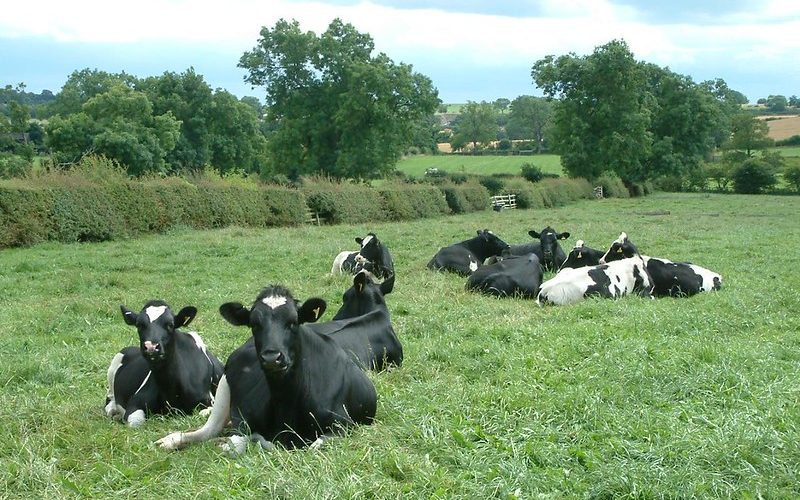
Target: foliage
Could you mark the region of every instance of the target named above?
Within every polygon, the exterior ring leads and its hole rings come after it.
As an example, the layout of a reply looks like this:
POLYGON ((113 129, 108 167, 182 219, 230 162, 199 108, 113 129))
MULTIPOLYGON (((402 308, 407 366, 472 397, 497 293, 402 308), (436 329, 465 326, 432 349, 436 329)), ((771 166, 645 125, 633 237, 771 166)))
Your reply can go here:
POLYGON ((480 103, 472 101, 468 101, 466 105, 462 107, 460 114, 454 124, 454 134, 451 140, 451 145, 455 151, 461 149, 467 144, 471 142, 473 150, 477 149, 479 144, 486 147, 490 142, 496 139, 498 130, 497 121, 497 116, 495 108, 492 104, 484 101, 480 103))
POLYGON ((428 168, 435 168, 440 172, 459 172, 469 174, 485 175, 502 174, 519 175, 522 165, 533 162, 545 173, 554 175, 563 174, 559 156, 550 154, 536 155, 458 155, 445 154, 436 156, 424 155, 403 158, 397 165, 398 170, 412 177, 422 177, 428 168))
POLYGON ((782 95, 769 95, 766 101, 766 104, 770 111, 777 112, 779 113, 785 111, 788 105, 788 101, 786 97, 782 95))
POLYGON ((727 191, 728 188, 732 181, 734 168, 730 163, 722 161, 711 163, 705 165, 705 169, 706 175, 716 183, 716 187, 718 191, 727 191))
POLYGON ((4 178, 23 177, 30 173, 32 167, 31 162, 20 156, 8 153, 4 153, 0 152, 0 178, 4 178))
POLYGON ((572 176, 596 177, 611 168, 626 182, 631 183, 666 175, 683 176, 699 168, 700 162, 727 133, 729 122, 741 94, 729 90, 722 80, 697 85, 689 78, 651 64, 635 61, 625 42, 616 40, 595 49, 591 55, 582 57, 571 54, 559 57, 549 56, 536 62, 531 70, 534 82, 543 89, 546 96, 559 99, 554 105, 552 134, 553 149, 561 154, 565 170, 572 176))
POLYGON ((579 199, 592 197, 592 185, 583 178, 565 179, 545 179, 534 184, 520 178, 506 180, 504 194, 512 194, 516 195, 517 206, 522 209, 539 209, 560 206, 579 199))
POLYGON ((786 183, 796 192, 800 192, 800 165, 787 165, 783 172, 783 178, 786 183))
POLYGON ((622 179, 613 171, 606 171, 596 178, 595 184, 603 187, 603 193, 604 197, 627 198, 631 195, 630 194, 622 179))
POLYGON ((735 192, 745 194, 756 194, 771 189, 778 182, 773 168, 767 161, 757 158, 750 158, 737 167, 733 174, 733 186, 735 192))
POLYGON ((301 190, 306 196, 308 207, 324 218, 330 223, 336 224, 386 220, 387 216, 384 210, 384 204, 379 192, 366 184, 361 184, 333 179, 320 176, 302 178, 301 190))
POLYGON ((732 132, 730 138, 722 147, 726 150, 744 151, 748 158, 753 157, 754 151, 764 149, 773 145, 773 140, 768 137, 769 129, 766 121, 757 119, 751 115, 745 113, 741 113, 733 117, 731 129, 732 132))
POLYGON ((511 103, 508 123, 505 129, 511 139, 533 139, 534 148, 537 153, 541 153, 545 142, 545 133, 550 125, 553 106, 552 101, 542 98, 526 95, 515 98, 511 103))
POLYGON ((489 208, 489 193, 487 189, 479 183, 473 182, 468 182, 460 184, 443 184, 440 188, 444 194, 447 203, 451 211, 455 214, 486 210, 489 208))
POLYGON ((268 168, 271 173, 282 173, 293 178, 316 171, 338 178, 376 178, 390 170, 412 138, 414 126, 417 120, 432 113, 440 101, 430 79, 412 71, 410 64, 396 64, 383 53, 373 56, 374 44, 370 36, 359 32, 351 25, 336 18, 322 35, 301 31, 298 22, 278 21, 273 28, 263 27, 257 45, 241 57, 239 65, 248 72, 246 81, 252 85, 265 87, 267 98, 267 120, 274 126, 269 141, 270 163, 268 168))
POLYGON ((387 215, 387 219, 392 221, 411 220, 420 218, 431 217, 448 214, 450 210, 442 191, 435 186, 419 184, 390 183, 377 189, 383 200, 383 210, 387 215))
POLYGON ((538 182, 545 176, 541 169, 535 164, 525 162, 521 167, 521 175, 528 181, 533 183, 538 182))
POLYGON ((785 139, 775 141, 775 146, 800 146, 800 135, 794 135, 790 137, 785 139))
POLYGON ((497 176, 479 176, 477 180, 483 186, 487 189, 490 195, 496 195, 502 193, 505 185, 503 179, 497 176))

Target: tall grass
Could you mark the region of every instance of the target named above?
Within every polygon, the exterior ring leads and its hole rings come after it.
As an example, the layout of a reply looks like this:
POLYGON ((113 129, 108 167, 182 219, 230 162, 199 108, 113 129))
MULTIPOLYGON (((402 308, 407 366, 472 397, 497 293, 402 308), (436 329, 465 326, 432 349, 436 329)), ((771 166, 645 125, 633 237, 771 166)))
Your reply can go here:
POLYGON ((586 201, 558 209, 484 212, 399 223, 263 229, 175 230, 163 235, 91 244, 46 244, 0 252, 0 360, 0 496, 23 498, 93 497, 178 498, 344 498, 723 497, 797 497, 800 493, 800 316, 800 234, 795 228, 800 199, 792 197, 659 194, 645 198, 586 201), (370 229, 394 252, 398 277, 394 292, 386 298, 407 357, 402 368, 372 376, 379 394, 377 421, 333 440, 321 451, 250 452, 230 459, 209 442, 173 454, 161 451, 151 443, 168 432, 200 426, 201 416, 155 418, 133 431, 102 416, 106 367, 116 350, 135 341, 135 331, 120 320, 119 303, 138 309, 149 298, 164 298, 175 307, 192 304, 201 311, 192 325, 223 360, 248 334, 225 323, 215 310, 225 301, 249 302, 266 283, 284 283, 299 297, 322 296, 335 311, 350 280, 327 275, 333 257, 370 229), (603 247, 625 230, 644 253, 700 264, 724 275, 723 290, 686 299, 590 300, 573 306, 538 308, 532 301, 489 298, 464 291, 464 278, 427 271, 424 264, 440 246, 471 236, 476 229, 490 228, 512 244, 528 241, 527 231, 548 226, 573 233, 565 247, 583 238, 589 246, 603 247))

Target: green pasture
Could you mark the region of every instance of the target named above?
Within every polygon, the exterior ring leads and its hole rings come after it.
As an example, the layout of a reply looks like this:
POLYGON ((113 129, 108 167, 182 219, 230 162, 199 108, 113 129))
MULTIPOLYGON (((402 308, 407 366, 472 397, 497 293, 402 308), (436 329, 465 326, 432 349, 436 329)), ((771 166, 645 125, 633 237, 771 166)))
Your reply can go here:
POLYGON ((485 175, 498 174, 520 174, 521 166, 526 163, 530 163, 539 167, 543 172, 563 175, 559 155, 546 154, 526 156, 490 156, 444 155, 418 155, 406 157, 400 160, 396 166, 397 170, 414 177, 422 177, 428 168, 437 168, 441 171, 460 173, 485 175))
POLYGON ((552 210, 486 212, 401 223, 262 229, 181 230, 140 239, 92 244, 48 244, 0 251, 0 384, 0 498, 650 498, 654 497, 793 498, 800 496, 800 237, 797 227, 800 197, 693 194, 658 194, 646 198, 588 201, 552 210), (251 302, 267 283, 284 283, 300 298, 320 295, 330 303, 325 319, 335 312, 351 279, 328 275, 333 257, 372 229, 393 251, 397 270, 396 290, 386 298, 407 357, 401 368, 371 376, 379 395, 377 421, 331 441, 321 450, 263 452, 251 447, 244 456, 228 457, 212 441, 170 454, 152 443, 171 431, 194 429, 204 422, 199 415, 152 418, 135 431, 103 416, 106 370, 116 350, 136 342, 135 330, 122 322, 120 303, 138 310, 148 298, 165 298, 175 309, 192 303, 200 312, 192 325, 222 360, 248 337, 248 331, 227 325, 216 310, 225 301, 251 302), (589 300, 573 306, 539 308, 530 300, 489 298, 464 291, 464 278, 428 271, 424 266, 438 247, 473 236, 477 229, 490 228, 512 244, 528 241, 527 231, 549 225, 572 234, 565 247, 583 238, 588 246, 604 247, 625 230, 644 253, 702 265, 723 274, 723 290, 682 299, 589 300))

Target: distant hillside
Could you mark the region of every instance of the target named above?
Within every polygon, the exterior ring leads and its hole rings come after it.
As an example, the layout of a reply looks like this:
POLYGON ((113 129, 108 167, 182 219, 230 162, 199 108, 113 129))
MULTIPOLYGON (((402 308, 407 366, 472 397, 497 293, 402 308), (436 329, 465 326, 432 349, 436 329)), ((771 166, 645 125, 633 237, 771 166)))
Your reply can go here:
POLYGON ((769 137, 775 140, 782 140, 796 135, 800 135, 800 115, 776 115, 774 116, 770 116, 758 117, 761 119, 767 120, 767 124, 769 128, 769 137))

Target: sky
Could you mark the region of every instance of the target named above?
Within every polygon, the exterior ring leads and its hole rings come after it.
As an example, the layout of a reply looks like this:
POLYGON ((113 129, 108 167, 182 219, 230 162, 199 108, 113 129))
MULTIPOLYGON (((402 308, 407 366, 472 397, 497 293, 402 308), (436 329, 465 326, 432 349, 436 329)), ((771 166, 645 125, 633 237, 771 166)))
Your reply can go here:
POLYGON ((248 95, 264 99, 264 90, 244 83, 245 71, 237 67, 240 56, 257 45, 261 27, 273 27, 278 19, 297 20, 303 30, 321 34, 335 17, 372 36, 377 51, 386 53, 394 62, 411 64, 416 71, 430 77, 445 104, 542 94, 530 77, 532 64, 547 55, 590 55, 595 48, 615 39, 625 40, 636 59, 666 67, 697 82, 719 78, 753 102, 769 95, 800 96, 800 0, 565 0, 316 0, 143 0, 123 2, 112 0, 39 0, 34 3, 5 1, 0 16, 0 86, 24 83, 29 92, 59 91, 72 72, 87 68, 115 73, 123 71, 141 78, 171 72, 181 73, 191 67, 213 88, 222 88, 240 97, 248 95))

